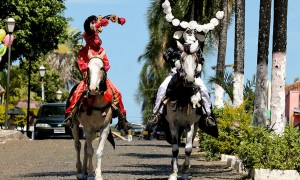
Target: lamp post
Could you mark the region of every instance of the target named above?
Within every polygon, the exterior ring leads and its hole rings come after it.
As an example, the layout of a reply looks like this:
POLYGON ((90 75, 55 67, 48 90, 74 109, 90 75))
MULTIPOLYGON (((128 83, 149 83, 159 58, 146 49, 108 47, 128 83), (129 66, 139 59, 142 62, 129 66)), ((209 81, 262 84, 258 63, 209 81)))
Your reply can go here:
POLYGON ((56 94, 56 98, 59 102, 62 97, 62 92, 63 91, 59 90, 57 92, 56 90, 55 96, 56 94))
POLYGON ((42 81, 42 105, 44 102, 44 85, 43 80, 45 73, 46 69, 42 64, 39 69, 39 73, 42 81))
POLYGON ((11 51, 11 42, 10 44, 11 39, 11 35, 13 32, 15 26, 15 22, 14 18, 10 17, 5 21, 5 23, 6 29, 9 35, 9 46, 8 61, 7 72, 7 76, 6 93, 6 103, 5 120, 5 127, 7 130, 8 126, 8 111, 9 95, 9 89, 10 73, 10 67, 11 51))

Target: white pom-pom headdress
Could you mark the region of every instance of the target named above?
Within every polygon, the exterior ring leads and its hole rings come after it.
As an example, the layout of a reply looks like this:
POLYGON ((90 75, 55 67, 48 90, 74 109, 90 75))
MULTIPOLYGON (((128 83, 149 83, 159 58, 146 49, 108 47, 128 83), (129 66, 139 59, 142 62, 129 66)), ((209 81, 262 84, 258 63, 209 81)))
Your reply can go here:
POLYGON ((162 11, 166 14, 165 19, 169 22, 171 22, 173 26, 178 27, 176 26, 180 26, 184 29, 188 29, 186 28, 198 30, 197 31, 198 33, 202 32, 206 33, 213 29, 219 24, 219 20, 223 18, 224 16, 224 12, 222 11, 218 11, 216 14, 216 18, 212 18, 208 24, 202 24, 204 25, 199 24, 195 21, 185 22, 187 21, 180 21, 180 20, 175 18, 172 13, 172 9, 169 0, 165 0, 162 6, 164 10, 162 11))

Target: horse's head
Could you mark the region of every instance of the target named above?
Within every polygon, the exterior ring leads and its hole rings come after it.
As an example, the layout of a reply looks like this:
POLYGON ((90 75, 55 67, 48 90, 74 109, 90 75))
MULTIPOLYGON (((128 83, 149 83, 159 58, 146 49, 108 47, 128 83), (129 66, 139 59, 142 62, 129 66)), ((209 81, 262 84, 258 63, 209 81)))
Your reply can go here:
POLYGON ((105 54, 105 53, 104 49, 103 51, 100 55, 94 56, 93 56, 89 51, 88 56, 90 59, 90 60, 88 64, 89 90, 90 95, 96 95, 97 92, 98 94, 100 89, 101 91, 100 83, 106 80, 106 73, 104 69, 104 65, 103 60, 102 60, 105 54))
POLYGON ((200 51, 199 41, 198 39, 196 30, 191 29, 187 28, 185 31, 177 32, 178 33, 182 33, 178 36, 182 36, 184 40, 184 44, 182 44, 178 41, 177 40, 177 45, 179 49, 181 52, 181 59, 175 62, 175 66, 176 66, 180 73, 180 76, 184 78, 186 85, 191 85, 195 82, 195 77, 199 74, 202 68, 202 65, 198 56, 197 55, 197 51, 200 51))

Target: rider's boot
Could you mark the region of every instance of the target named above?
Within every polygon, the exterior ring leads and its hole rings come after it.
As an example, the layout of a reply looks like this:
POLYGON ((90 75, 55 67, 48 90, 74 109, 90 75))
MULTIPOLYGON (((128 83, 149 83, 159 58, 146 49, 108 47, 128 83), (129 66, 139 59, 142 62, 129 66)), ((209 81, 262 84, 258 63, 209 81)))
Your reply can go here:
POLYGON ((120 109, 118 109, 118 126, 119 130, 124 130, 127 135, 128 131, 128 130, 132 128, 131 124, 127 121, 126 116, 126 114, 122 113, 120 109))
POLYGON ((206 114, 203 115, 206 116, 204 119, 206 122, 207 126, 216 126, 216 118, 212 110, 212 106, 210 109, 204 111, 206 111, 206 114))

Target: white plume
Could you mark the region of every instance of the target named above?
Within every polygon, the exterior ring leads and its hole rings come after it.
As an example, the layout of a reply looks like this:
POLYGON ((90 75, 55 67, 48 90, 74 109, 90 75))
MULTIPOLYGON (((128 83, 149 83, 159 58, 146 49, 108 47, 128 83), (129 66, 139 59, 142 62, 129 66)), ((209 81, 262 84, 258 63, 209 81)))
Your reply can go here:
POLYGON ((224 11, 218 11, 216 14, 217 19, 222 19, 224 16, 224 11))

